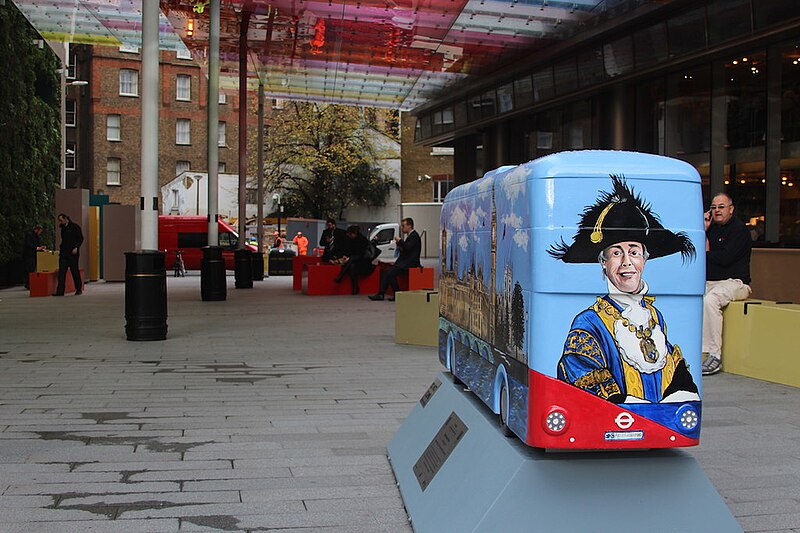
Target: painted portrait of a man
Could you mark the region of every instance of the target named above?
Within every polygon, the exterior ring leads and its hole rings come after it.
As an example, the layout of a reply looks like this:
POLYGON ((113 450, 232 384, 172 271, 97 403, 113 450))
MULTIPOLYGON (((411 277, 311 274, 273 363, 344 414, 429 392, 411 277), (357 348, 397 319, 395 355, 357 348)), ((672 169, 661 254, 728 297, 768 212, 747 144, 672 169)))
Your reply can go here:
POLYGON ((685 261, 695 258, 695 249, 687 235, 663 227, 658 216, 627 184, 623 177, 611 176, 612 192, 601 192, 595 204, 586 207, 579 221, 579 228, 571 244, 561 241, 547 250, 552 257, 569 264, 598 263, 607 289, 592 305, 575 316, 568 333, 557 368, 557 378, 613 403, 676 402, 699 400, 698 391, 678 345, 670 342, 667 333, 667 321, 657 307, 644 276, 647 261, 679 253, 685 261))

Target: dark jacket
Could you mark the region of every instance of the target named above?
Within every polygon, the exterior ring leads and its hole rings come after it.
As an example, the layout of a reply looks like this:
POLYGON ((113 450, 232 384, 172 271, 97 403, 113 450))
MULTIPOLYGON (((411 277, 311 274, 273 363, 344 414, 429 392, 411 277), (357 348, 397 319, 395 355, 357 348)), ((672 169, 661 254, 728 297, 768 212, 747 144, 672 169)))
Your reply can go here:
POLYGON ((83 236, 80 226, 73 222, 69 222, 61 228, 61 240, 59 248, 60 255, 71 254, 73 249, 78 248, 78 255, 80 247, 83 242, 83 236))
POLYGON ((394 264, 396 268, 404 269, 421 266, 420 260, 421 248, 421 240, 419 235, 416 230, 412 230, 405 239, 398 242, 397 246, 400 251, 397 259, 394 264))
POLYGON ((22 253, 23 259, 29 272, 36 270, 37 249, 41 244, 40 237, 34 230, 30 230, 25 233, 22 253))
POLYGON ((734 216, 727 224, 720 226, 713 223, 706 232, 710 250, 706 253, 707 281, 715 281, 730 279, 739 279, 746 284, 750 284, 750 262, 752 242, 750 232, 741 220, 734 216))
POLYGON ((347 254, 349 248, 348 239, 344 230, 339 228, 336 228, 332 230, 324 229, 319 242, 320 247, 324 247, 325 251, 322 257, 323 260, 328 260, 341 257, 347 254), (331 235, 333 238, 333 242, 329 244, 328 239, 331 235))

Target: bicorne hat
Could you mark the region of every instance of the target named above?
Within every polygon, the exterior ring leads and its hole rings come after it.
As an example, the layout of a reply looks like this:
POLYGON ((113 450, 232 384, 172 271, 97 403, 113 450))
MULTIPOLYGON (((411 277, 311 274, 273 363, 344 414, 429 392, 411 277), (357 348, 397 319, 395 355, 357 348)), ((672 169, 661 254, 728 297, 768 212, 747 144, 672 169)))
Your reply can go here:
POLYGON ((601 192, 596 203, 586 207, 580 219, 578 230, 570 246, 562 239, 560 243, 553 244, 547 251, 550 255, 567 263, 596 263, 600 253, 607 247, 620 242, 633 241, 641 243, 646 247, 650 259, 661 257, 680 252, 683 260, 695 258, 695 248, 688 236, 683 232, 674 233, 663 227, 657 215, 651 211, 650 205, 646 203, 628 187, 624 177, 611 175, 613 192, 601 192))

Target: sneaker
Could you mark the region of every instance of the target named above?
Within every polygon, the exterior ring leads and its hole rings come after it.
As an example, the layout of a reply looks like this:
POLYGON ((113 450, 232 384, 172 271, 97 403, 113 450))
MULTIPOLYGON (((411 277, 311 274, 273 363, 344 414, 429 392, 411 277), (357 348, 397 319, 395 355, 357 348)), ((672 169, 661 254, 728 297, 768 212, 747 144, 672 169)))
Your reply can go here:
POLYGON ((715 354, 709 354, 707 358, 703 361, 702 368, 702 375, 712 375, 718 373, 721 369, 721 359, 719 355, 715 354))
POLYGON ((384 300, 384 295, 379 293, 378 294, 370 295, 367 297, 371 300, 374 301, 380 301, 384 300))
POLYGON ((387 299, 389 302, 394 302, 395 300, 395 296, 391 296, 387 297, 387 299))

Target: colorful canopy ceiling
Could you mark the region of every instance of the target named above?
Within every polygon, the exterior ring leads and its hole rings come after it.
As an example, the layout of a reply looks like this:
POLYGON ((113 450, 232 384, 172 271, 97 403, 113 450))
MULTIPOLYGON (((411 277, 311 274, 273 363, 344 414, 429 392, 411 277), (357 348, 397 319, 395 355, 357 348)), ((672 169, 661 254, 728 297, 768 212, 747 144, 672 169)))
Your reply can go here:
MULTIPOLYGON (((247 32, 249 85, 255 90, 260 77, 269 96, 341 103, 411 109, 441 94, 450 86, 468 77, 483 74, 519 55, 542 48, 592 26, 595 19, 612 11, 615 17, 629 9, 651 3, 667 3, 661 0, 279 0, 223 0, 221 10, 221 88, 233 91, 238 85, 239 35, 243 28, 247 32)), ((42 36, 52 41, 119 46, 141 46, 141 0, 13 0, 42 36)), ((202 67, 207 65, 209 0, 161 0, 160 47, 165 50, 188 47, 202 67)))

